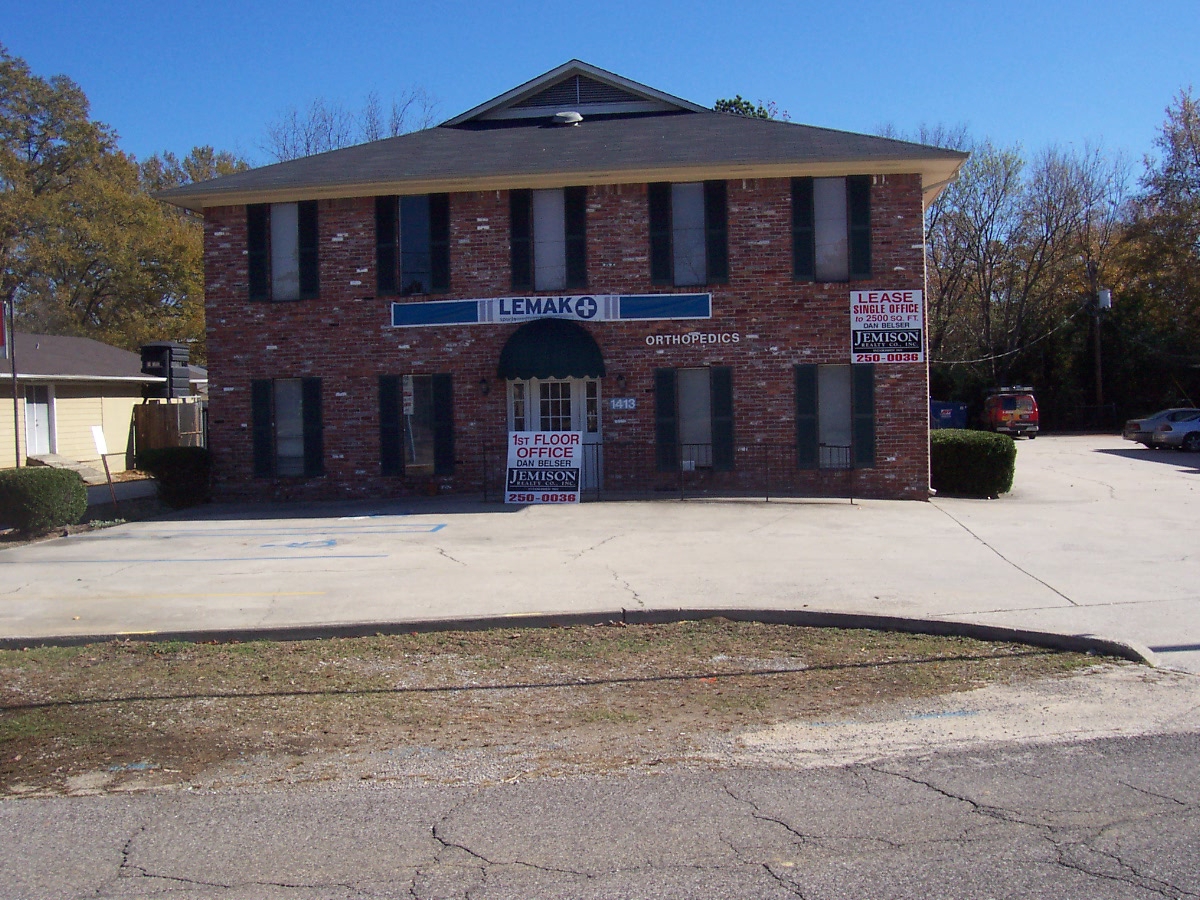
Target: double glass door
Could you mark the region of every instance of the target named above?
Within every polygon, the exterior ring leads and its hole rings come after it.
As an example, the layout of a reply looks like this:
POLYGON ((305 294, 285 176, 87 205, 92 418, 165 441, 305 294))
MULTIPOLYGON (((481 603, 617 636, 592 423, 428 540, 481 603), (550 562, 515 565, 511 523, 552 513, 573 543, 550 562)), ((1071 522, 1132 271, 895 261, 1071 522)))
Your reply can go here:
POLYGON ((513 431, 577 431, 582 433, 583 459, 581 486, 584 490, 594 490, 600 486, 602 475, 602 457, 600 379, 595 378, 569 378, 565 379, 533 379, 508 382, 508 430, 513 431))

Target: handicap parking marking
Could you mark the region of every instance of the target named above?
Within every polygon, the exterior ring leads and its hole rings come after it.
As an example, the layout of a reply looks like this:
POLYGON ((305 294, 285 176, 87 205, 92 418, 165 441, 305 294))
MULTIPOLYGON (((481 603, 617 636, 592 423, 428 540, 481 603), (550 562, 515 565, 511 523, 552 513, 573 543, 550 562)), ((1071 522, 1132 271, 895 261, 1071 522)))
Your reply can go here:
POLYGON ((311 549, 330 548, 337 545, 336 539, 327 539, 322 541, 300 541, 281 544, 274 544, 272 543, 260 545, 260 549, 276 549, 280 548, 293 549, 311 549))

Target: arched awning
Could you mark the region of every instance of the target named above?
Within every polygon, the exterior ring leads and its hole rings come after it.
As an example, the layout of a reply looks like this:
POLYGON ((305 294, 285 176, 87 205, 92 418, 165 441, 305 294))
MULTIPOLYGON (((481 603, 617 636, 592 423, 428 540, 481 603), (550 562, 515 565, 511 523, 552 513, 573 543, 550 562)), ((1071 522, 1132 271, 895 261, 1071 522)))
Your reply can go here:
POLYGON ((564 319, 546 318, 531 321, 518 328, 508 340, 500 355, 498 373, 499 378, 521 380, 534 378, 602 377, 605 373, 604 361, 600 349, 588 331, 578 323, 564 319))

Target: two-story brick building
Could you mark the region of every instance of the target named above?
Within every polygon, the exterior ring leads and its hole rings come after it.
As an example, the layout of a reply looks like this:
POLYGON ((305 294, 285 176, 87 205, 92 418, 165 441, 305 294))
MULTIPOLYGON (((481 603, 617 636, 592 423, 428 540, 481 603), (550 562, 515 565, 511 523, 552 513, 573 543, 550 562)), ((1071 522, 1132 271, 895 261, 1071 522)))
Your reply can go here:
POLYGON ((962 153, 876 137, 719 113, 574 60, 434 128, 166 191, 162 198, 204 213, 211 441, 219 496, 227 498, 385 497, 436 491, 473 492, 499 481, 509 431, 576 431, 584 434, 584 485, 612 492, 675 488, 683 472, 694 486, 726 491, 761 486, 822 493, 853 467, 857 491, 882 498, 928 497, 928 378, 923 339, 923 209, 963 163, 962 153), (851 326, 851 295, 859 291, 907 292, 882 298, 862 295, 857 326, 851 326), (908 317, 888 316, 888 303, 900 299, 908 317))

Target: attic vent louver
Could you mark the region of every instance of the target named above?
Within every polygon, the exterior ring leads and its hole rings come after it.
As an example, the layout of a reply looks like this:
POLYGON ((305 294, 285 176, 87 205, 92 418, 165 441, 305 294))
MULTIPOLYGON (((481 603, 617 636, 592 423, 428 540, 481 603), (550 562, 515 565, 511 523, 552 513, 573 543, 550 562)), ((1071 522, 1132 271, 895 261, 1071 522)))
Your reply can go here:
POLYGON ((577 126, 583 119, 582 115, 575 111, 561 111, 554 114, 553 119, 554 124, 560 126, 577 126))
POLYGON ((574 75, 537 93, 514 105, 513 108, 533 109, 574 107, 597 104, 639 102, 643 98, 617 87, 611 86, 586 76, 574 75))

